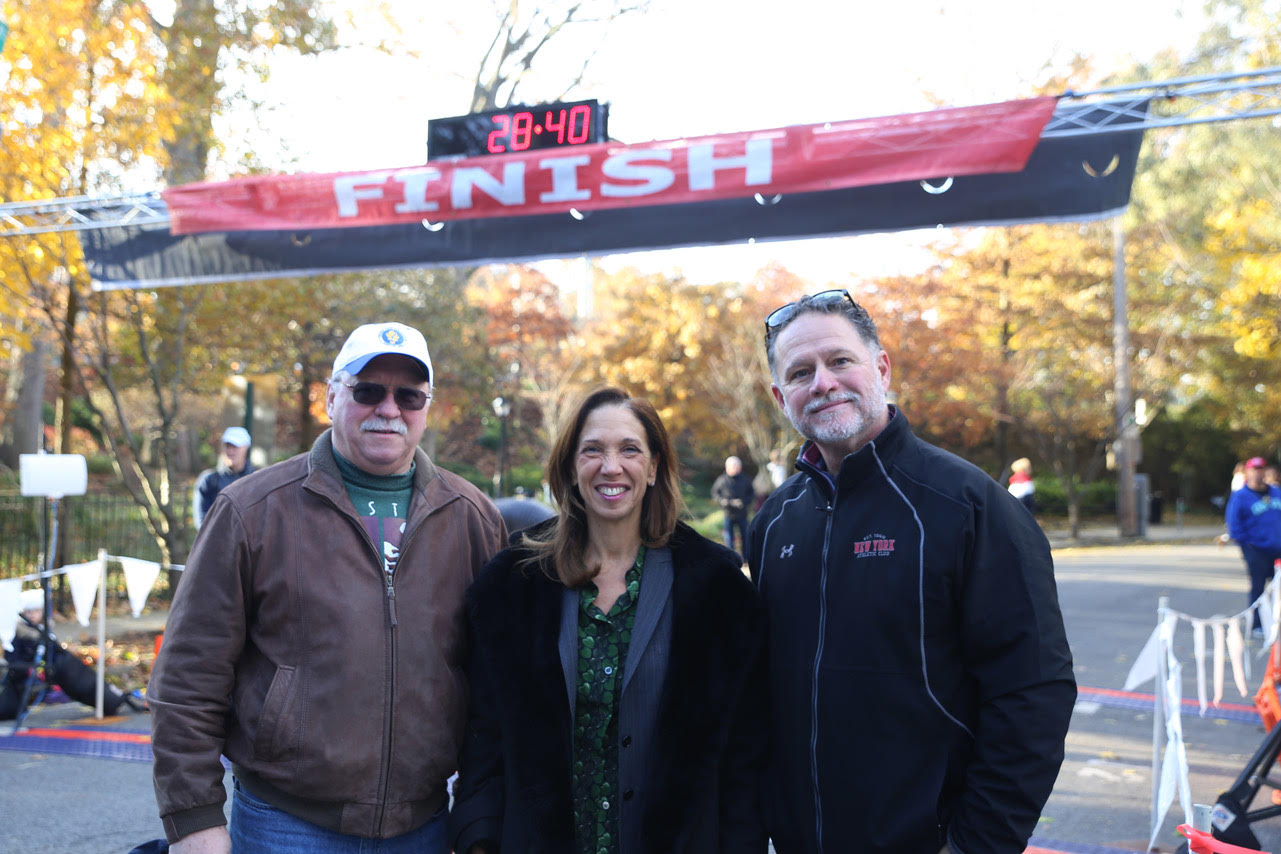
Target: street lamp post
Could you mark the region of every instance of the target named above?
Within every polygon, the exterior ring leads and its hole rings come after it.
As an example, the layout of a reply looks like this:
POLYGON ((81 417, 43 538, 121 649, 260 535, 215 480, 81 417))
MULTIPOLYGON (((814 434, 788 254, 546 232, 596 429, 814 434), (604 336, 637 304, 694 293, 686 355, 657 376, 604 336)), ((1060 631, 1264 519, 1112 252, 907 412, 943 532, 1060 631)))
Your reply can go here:
POLYGON ((498 467, 495 479, 495 497, 502 497, 505 493, 505 478, 507 447, 507 420, 511 411, 511 402, 500 396, 495 398, 492 402, 493 411, 500 421, 500 429, 498 467))

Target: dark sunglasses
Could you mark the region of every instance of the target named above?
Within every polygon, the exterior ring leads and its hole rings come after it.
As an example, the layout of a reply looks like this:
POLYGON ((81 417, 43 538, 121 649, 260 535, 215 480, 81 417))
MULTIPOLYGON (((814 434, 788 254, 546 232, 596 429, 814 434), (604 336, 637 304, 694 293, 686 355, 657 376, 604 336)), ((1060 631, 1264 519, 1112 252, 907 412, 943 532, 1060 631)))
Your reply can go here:
MULTIPOLYGON (((343 383, 341 384, 350 389, 352 398, 356 403, 366 406, 377 406, 384 401, 389 390, 387 386, 379 383, 360 381, 350 385, 343 383)), ((422 410, 430 398, 428 393, 416 388, 400 386, 392 390, 394 401, 400 409, 410 411, 422 410)))
POLYGON ((847 291, 843 289, 834 289, 803 297, 799 300, 786 304, 772 311, 765 319, 766 337, 767 341, 792 320, 802 306, 815 306, 824 307, 844 302, 852 309, 858 309, 857 305, 847 291))

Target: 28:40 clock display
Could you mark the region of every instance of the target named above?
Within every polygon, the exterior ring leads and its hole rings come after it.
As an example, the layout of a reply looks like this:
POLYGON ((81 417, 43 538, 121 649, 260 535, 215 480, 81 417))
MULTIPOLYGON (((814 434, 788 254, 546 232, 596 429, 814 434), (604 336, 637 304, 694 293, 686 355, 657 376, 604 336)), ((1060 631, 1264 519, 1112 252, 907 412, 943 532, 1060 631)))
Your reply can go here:
POLYGON ((428 136, 429 159, 450 156, 475 156, 589 144, 606 141, 606 109, 595 100, 575 102, 563 102, 534 106, 521 106, 429 121, 428 136))

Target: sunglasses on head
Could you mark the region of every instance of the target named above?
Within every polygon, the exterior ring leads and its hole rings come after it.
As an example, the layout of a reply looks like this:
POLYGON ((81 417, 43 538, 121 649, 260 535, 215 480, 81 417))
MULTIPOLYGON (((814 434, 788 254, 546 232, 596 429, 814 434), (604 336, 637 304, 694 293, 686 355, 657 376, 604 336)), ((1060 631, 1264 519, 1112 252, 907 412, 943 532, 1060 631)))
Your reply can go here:
POLYGON ((802 306, 815 306, 824 307, 844 302, 851 308, 858 308, 848 291, 843 289, 834 289, 803 297, 799 300, 786 304, 772 311, 765 319, 766 336, 767 340, 774 335, 792 320, 802 306))
MULTIPOLYGON (((389 390, 386 385, 365 381, 359 381, 353 384, 341 383, 351 390, 352 399, 358 404, 366 406, 377 406, 384 401, 389 390)), ((429 394, 418 388, 400 386, 391 390, 396 405, 403 410, 412 411, 422 410, 430 398, 429 394)))

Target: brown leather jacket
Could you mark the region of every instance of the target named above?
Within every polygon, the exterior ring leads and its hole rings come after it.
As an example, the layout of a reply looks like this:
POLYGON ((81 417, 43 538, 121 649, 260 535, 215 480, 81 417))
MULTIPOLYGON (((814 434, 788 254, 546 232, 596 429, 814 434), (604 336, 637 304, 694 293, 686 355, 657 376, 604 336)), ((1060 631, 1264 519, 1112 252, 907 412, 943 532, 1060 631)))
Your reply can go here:
POLYGON ((413 492, 393 588, 385 583, 381 557, 355 514, 333 457, 329 431, 306 453, 267 468, 224 489, 206 519, 192 550, 167 623, 165 641, 147 692, 153 720, 154 781, 161 815, 169 841, 225 822, 222 753, 230 759, 241 785, 282 809, 338 832, 376 838, 400 835, 425 823, 446 801, 446 780, 457 768, 466 708, 462 599, 475 574, 506 542, 505 524, 489 499, 460 477, 436 468, 424 452, 417 450, 413 492))

